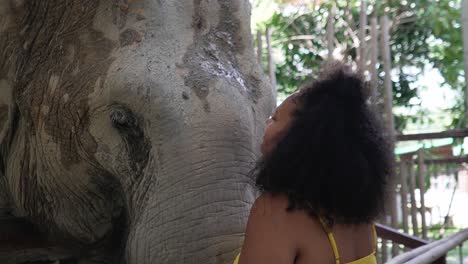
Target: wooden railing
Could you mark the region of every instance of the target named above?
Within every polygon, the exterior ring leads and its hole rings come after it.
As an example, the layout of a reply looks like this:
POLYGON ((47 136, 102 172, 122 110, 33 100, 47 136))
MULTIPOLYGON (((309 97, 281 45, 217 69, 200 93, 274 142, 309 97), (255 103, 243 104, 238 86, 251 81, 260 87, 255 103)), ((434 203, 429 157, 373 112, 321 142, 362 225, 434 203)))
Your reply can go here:
MULTIPOLYGON (((417 249, 435 243, 427 241, 428 235, 428 230, 426 218, 426 213, 431 211, 426 209, 425 201, 426 183, 427 171, 430 165, 436 176, 440 174, 455 177, 455 170, 461 170, 463 163, 468 163, 468 156, 462 152, 459 156, 453 156, 453 146, 443 146, 431 149, 425 149, 421 148, 416 151, 399 155, 396 169, 395 182, 394 191, 389 200, 389 207, 388 216, 384 219, 386 225, 391 225, 393 228, 382 225, 378 225, 378 232, 384 246, 381 252, 381 263, 387 263, 387 241, 391 241, 392 249, 390 258, 394 258, 401 253, 401 247, 397 245, 403 245, 408 249, 417 249), (400 232, 394 228, 401 225, 404 232, 400 232), (396 196, 400 196, 400 202, 397 208, 396 196), (411 232, 413 236, 405 234, 411 232), (449 169, 449 163, 452 169, 449 169), (453 168, 458 166, 458 169, 453 168)), ((396 135, 395 141, 425 140, 445 138, 463 138, 468 137, 468 129, 465 128, 431 133, 396 135)), ((432 263, 445 263, 445 253, 432 263)), ((455 193, 456 184, 453 188, 453 193, 455 193)), ((447 220, 444 225, 448 224, 447 220)))
MULTIPOLYGON (((402 245, 408 249, 414 249, 430 244, 430 242, 422 239, 399 231, 393 228, 377 223, 376 228, 377 236, 382 239, 390 241, 394 243, 402 245)), ((436 264, 446 264, 445 255, 444 255, 432 263, 436 264)))
POLYGON ((403 254, 398 255, 386 264, 420 264, 441 263, 442 258, 445 264, 445 257, 447 252, 460 245, 465 241, 468 240, 468 229, 465 229, 459 232, 442 239, 417 248, 403 254))
POLYGON ((463 128, 465 129, 458 129, 443 131, 442 132, 428 133, 413 134, 399 135, 396 136, 397 141, 401 141, 420 140, 430 139, 451 138, 461 138, 468 137, 468 128, 463 128))

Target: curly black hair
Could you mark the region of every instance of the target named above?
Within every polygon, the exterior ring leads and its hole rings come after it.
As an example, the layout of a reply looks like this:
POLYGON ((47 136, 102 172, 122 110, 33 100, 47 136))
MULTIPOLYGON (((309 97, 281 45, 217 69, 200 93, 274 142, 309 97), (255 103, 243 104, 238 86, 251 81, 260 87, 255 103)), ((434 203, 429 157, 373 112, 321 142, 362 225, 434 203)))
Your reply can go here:
POLYGON ((333 63, 321 74, 321 78, 303 87, 294 99, 298 105, 291 125, 285 136, 277 145, 272 153, 259 162, 254 172, 257 186, 262 192, 287 195, 289 202, 288 210, 304 209, 312 215, 325 217, 332 223, 348 224, 374 221, 384 209, 384 202, 387 192, 388 176, 392 174, 393 162, 389 140, 384 135, 384 130, 380 120, 367 102, 367 87, 361 76, 353 72, 350 67, 339 63, 333 63))

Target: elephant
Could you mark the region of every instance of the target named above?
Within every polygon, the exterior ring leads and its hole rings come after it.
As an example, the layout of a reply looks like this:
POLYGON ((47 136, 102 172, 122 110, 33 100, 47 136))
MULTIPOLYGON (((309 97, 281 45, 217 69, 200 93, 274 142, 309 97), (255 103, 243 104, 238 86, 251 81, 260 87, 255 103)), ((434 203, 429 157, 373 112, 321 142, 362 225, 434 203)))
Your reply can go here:
POLYGON ((2 205, 12 207, 11 214, 26 219, 41 231, 49 242, 73 253, 72 257, 59 263, 123 263, 130 264, 169 263, 231 263, 240 249, 249 210, 258 194, 251 171, 259 157, 259 147, 265 124, 275 104, 271 85, 255 59, 250 28, 250 2, 244 0, 0 0, 0 182, 2 205))

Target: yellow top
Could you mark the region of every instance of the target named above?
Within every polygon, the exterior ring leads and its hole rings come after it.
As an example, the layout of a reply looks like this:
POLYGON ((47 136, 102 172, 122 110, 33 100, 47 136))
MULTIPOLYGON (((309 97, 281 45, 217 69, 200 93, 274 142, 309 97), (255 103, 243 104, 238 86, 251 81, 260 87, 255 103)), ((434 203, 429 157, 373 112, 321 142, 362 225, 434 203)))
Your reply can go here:
MULTIPOLYGON (((375 227, 375 225, 372 225, 374 241, 374 248, 372 253, 367 256, 351 262, 346 263, 348 264, 377 264, 376 258, 375 255, 377 239, 375 227)), ((323 220, 322 218, 319 218, 323 228, 327 234, 334 253, 335 258, 335 262, 336 264, 340 264, 340 258, 337 245, 332 232, 331 231, 323 220)), ((234 264, 238 264, 240 254, 238 254, 233 263, 234 264)))
MULTIPOLYGON (((374 245, 373 252, 367 256, 351 262, 346 263, 348 264, 377 264, 377 261, 375 256, 377 239, 375 227, 374 223, 372 226, 373 231, 374 243, 374 245)), ((335 258, 335 262, 336 264, 340 264, 340 256, 339 254, 337 245, 332 232, 331 231, 321 217, 319 219, 325 232, 327 233, 330 243, 334 253, 335 258)))

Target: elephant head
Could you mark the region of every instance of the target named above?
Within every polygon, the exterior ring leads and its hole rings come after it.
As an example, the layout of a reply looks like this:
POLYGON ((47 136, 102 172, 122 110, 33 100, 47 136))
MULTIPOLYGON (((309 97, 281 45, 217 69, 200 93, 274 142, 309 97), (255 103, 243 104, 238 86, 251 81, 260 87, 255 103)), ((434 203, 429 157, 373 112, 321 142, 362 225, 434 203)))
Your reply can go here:
POLYGON ((0 0, 0 186, 15 214, 25 217, 38 226, 53 241, 57 241, 64 247, 80 251, 77 263, 230 263, 241 246, 244 227, 250 207, 256 196, 254 181, 248 173, 257 158, 265 121, 274 106, 271 89, 255 59, 250 31, 250 6, 248 0, 99 0, 0 0))

